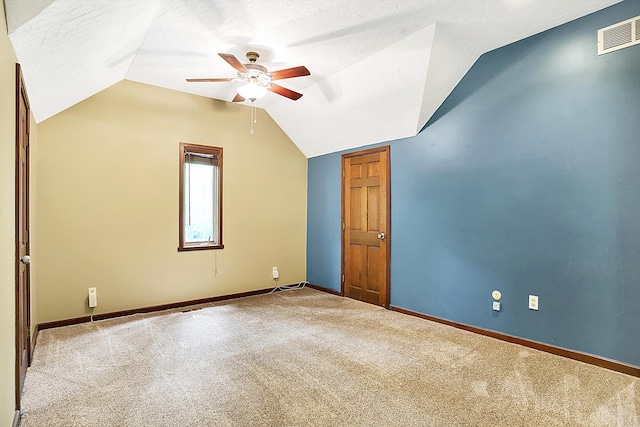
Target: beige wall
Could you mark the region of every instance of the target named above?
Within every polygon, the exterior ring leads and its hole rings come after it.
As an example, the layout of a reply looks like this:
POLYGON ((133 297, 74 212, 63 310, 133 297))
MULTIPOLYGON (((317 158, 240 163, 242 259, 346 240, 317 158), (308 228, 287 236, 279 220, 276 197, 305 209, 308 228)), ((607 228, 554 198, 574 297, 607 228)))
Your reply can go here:
MULTIPOLYGON (((17 60, 8 38, 4 10, 0 1, 0 426, 11 425, 15 408, 15 89, 15 65, 17 60)), ((37 126, 31 116, 30 150, 33 170, 37 147, 37 126)), ((35 203, 36 183, 35 176, 32 172, 30 187, 31 204, 35 203)), ((30 229, 32 241, 35 237, 35 211, 32 204, 32 223, 30 229)), ((36 280, 32 274, 32 285, 36 280)), ((32 297, 32 311, 35 302, 32 297)))
POLYGON ((38 130, 37 258, 34 262, 38 281, 36 291, 38 323, 87 315, 87 288, 95 286, 98 292, 97 314, 273 287, 271 272, 273 266, 279 266, 282 285, 305 280, 306 260, 306 192, 307 160, 267 114, 259 110, 255 135, 250 135, 250 109, 246 106, 223 102, 128 81, 123 81, 40 124, 38 130), (223 250, 178 252, 178 149, 180 141, 223 147, 223 250))

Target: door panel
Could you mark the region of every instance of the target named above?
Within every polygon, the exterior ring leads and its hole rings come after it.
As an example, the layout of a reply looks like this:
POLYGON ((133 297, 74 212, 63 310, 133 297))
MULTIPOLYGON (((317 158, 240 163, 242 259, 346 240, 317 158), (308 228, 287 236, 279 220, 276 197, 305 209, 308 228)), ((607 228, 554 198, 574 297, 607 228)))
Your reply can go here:
POLYGON ((343 262, 343 294, 348 297, 375 304, 388 307, 389 303, 389 238, 390 218, 389 179, 389 147, 383 147, 343 156, 343 238, 342 242, 343 262))
POLYGON ((365 265, 366 259, 365 248, 363 245, 351 244, 350 251, 352 259, 352 264, 348 274, 349 275, 347 283, 349 284, 348 294, 354 298, 359 299, 362 292, 362 283, 365 270, 365 265))
POLYGON ((351 230, 362 230, 362 215, 361 198, 362 188, 350 188, 351 195, 351 199, 352 203, 350 211, 351 213, 351 230))
POLYGON ((16 394, 16 409, 20 409, 20 401, 27 369, 30 362, 30 267, 28 258, 30 253, 29 230, 29 127, 30 113, 29 104, 19 64, 16 64, 16 216, 16 231, 15 235, 16 243, 16 293, 15 297, 16 305, 16 394))
POLYGON ((368 230, 373 231, 379 231, 380 227, 379 220, 379 207, 380 203, 379 196, 379 187, 367 187, 367 202, 368 230))
POLYGON ((384 264, 380 258, 380 248, 373 246, 368 246, 367 261, 368 261, 367 266, 368 288, 371 291, 375 292, 380 293, 382 289, 382 283, 379 282, 382 277, 380 269, 382 263, 383 266, 384 264))

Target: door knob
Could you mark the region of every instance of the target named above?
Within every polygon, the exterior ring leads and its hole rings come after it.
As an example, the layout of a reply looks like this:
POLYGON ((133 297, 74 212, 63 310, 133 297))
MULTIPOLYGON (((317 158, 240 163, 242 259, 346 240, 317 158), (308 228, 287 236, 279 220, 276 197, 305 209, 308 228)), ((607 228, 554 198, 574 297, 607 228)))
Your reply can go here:
POLYGON ((20 262, 24 264, 29 265, 30 263, 30 257, 29 255, 25 255, 20 258, 20 262))
POLYGON ((380 233, 377 235, 378 239, 383 240, 385 239, 385 233, 380 233))

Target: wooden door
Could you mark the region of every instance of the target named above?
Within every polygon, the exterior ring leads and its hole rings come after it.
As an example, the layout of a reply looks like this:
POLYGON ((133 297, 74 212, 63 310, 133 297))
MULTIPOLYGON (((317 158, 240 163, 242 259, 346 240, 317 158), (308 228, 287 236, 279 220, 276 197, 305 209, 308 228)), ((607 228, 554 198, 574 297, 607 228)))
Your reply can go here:
POLYGON ((29 226, 29 129, 30 113, 29 104, 19 64, 16 64, 16 201, 16 293, 15 297, 16 309, 16 409, 20 409, 20 403, 23 385, 30 359, 30 291, 29 226))
POLYGON ((389 308, 390 236, 389 146, 343 155, 343 204, 342 208, 343 228, 342 248, 343 260, 342 291, 345 296, 389 308))

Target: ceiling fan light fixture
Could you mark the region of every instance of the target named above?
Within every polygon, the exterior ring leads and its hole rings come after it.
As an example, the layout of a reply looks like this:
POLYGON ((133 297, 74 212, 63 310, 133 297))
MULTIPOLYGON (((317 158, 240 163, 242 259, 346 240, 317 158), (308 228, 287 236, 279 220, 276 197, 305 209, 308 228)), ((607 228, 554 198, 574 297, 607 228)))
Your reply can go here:
POLYGON ((311 74, 305 66, 300 66, 269 72, 266 67, 256 63, 260 55, 255 52, 247 52, 247 58, 250 63, 242 64, 233 54, 223 53, 217 54, 237 71, 237 78, 191 78, 185 79, 189 82, 248 82, 245 85, 238 88, 237 94, 231 102, 242 102, 248 99, 253 102, 265 96, 268 91, 295 101, 302 97, 302 94, 278 85, 271 83, 275 80, 280 80, 298 77, 307 76, 311 74))
POLYGON ((263 97, 267 94, 267 89, 263 86, 258 83, 256 78, 251 78, 247 84, 237 88, 237 93, 244 98, 254 101, 263 97))

